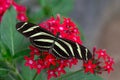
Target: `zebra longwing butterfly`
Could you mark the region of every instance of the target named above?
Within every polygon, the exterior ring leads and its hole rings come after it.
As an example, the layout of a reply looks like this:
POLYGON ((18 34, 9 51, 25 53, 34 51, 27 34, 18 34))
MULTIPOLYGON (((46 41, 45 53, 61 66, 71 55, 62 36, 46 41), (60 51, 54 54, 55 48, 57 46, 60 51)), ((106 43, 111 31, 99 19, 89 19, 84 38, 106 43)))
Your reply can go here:
POLYGON ((32 23, 24 22, 20 22, 16 24, 16 27, 17 31, 18 31, 26 37, 29 38, 30 41, 32 45, 39 49, 44 51, 48 51, 54 55, 59 58, 66 59, 74 57, 78 59, 87 60, 92 58, 92 55, 89 50, 85 47, 75 42, 62 38, 59 37, 59 32, 56 36, 52 34, 52 33, 37 25, 32 23))

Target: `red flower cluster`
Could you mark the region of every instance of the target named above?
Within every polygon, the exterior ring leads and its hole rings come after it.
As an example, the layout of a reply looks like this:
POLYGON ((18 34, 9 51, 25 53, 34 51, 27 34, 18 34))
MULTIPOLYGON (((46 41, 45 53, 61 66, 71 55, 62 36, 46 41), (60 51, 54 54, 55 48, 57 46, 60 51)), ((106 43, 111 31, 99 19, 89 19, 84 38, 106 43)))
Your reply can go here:
POLYGON ((54 77, 58 77, 62 74, 64 74, 67 72, 63 69, 66 67, 70 67, 71 69, 72 65, 76 65, 78 61, 77 59, 73 58, 66 60, 64 60, 58 59, 51 54, 47 52, 42 52, 40 51, 36 48, 32 46, 30 46, 30 51, 31 49, 30 56, 31 57, 26 56, 24 57, 25 61, 26 59, 25 66, 29 66, 31 70, 32 69, 36 69, 38 74, 42 71, 40 70, 46 69, 47 70, 48 78, 47 76, 48 80, 50 80, 50 78, 54 77))
POLYGON ((111 73, 109 72, 113 70, 113 68, 112 67, 114 63, 113 59, 106 53, 106 50, 102 49, 96 50, 96 48, 94 48, 93 53, 93 58, 90 60, 83 63, 84 69, 85 67, 85 72, 96 73, 102 73, 103 71, 107 71, 109 73, 111 73))
POLYGON ((58 33, 56 32, 60 32, 60 36, 58 37, 65 38, 71 40, 80 44, 82 44, 82 41, 80 37, 80 33, 75 23, 69 18, 67 18, 63 17, 63 22, 61 23, 60 17, 58 14, 56 19, 53 17, 52 17, 46 21, 39 24, 40 26, 46 29, 51 32, 55 35, 58 33))
POLYGON ((14 7, 17 13, 17 19, 21 21, 27 21, 28 19, 26 15, 26 8, 23 6, 19 5, 13 0, 0 0, 0 23, 2 18, 2 17, 6 10, 10 8, 11 5, 14 7))
MULTIPOLYGON (((39 51, 38 49, 32 46, 30 46, 30 50, 31 50, 29 58, 28 56, 25 56, 26 63, 25 64, 25 65, 30 67, 30 69, 36 69, 38 74, 42 71, 40 70, 46 69, 47 71, 47 75, 48 73, 47 79, 50 80, 50 78, 54 77, 58 77, 62 74, 65 74, 66 73, 65 68, 66 67, 67 67, 71 68, 72 66, 77 64, 78 60, 74 58, 64 60, 60 59, 58 59, 54 56, 48 52, 39 51)), ((80 33, 77 28, 75 24, 72 22, 70 18, 65 18, 63 19, 63 23, 60 23, 60 16, 57 16, 56 20, 54 17, 52 17, 48 20, 40 24, 40 26, 55 34, 56 36, 57 32, 60 32, 60 36, 59 37, 65 38, 73 41, 82 44, 80 38, 79 33, 80 35, 80 33)))

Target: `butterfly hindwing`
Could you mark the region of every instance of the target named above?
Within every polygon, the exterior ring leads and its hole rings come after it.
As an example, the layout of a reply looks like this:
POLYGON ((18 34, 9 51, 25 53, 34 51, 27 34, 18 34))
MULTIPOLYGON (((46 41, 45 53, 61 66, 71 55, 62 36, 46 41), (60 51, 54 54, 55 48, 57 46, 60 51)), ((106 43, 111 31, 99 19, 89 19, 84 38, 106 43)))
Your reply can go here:
POLYGON ((59 51, 61 50, 55 50, 59 52, 58 53, 62 55, 62 54, 66 54, 67 56, 65 57, 69 58, 74 57, 78 59, 82 59, 86 60, 91 59, 92 56, 89 50, 85 47, 77 43, 66 39, 60 38, 59 38, 57 42, 60 44, 59 46, 58 45, 59 44, 55 44, 55 49, 57 45, 58 46, 63 52, 59 51), (61 45, 61 48, 60 46, 61 45), (64 51, 64 49, 65 49, 65 50, 64 51))

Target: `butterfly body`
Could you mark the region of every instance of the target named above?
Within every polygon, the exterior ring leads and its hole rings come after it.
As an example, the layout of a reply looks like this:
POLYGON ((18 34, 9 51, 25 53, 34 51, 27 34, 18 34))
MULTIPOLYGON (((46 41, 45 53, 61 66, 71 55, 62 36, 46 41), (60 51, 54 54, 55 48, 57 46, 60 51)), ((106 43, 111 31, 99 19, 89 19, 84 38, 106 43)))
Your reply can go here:
POLYGON ((16 29, 22 34, 26 37, 29 38, 29 39, 32 44, 32 45, 41 50, 46 51, 50 51, 50 53, 51 53, 57 57, 59 58, 66 59, 74 57, 78 59, 81 59, 86 60, 91 59, 92 56, 89 50, 85 47, 75 42, 62 38, 59 37, 59 33, 55 35, 41 27, 31 23, 25 22, 20 22, 16 25, 16 29))

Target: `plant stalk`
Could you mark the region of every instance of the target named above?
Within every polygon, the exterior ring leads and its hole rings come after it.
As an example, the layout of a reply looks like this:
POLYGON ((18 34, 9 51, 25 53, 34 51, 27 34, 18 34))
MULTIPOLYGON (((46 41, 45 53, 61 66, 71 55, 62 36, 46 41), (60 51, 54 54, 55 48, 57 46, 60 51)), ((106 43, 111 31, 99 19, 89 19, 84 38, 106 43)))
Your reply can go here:
POLYGON ((32 80, 35 80, 38 74, 36 73, 38 72, 36 72, 32 80))
POLYGON ((7 65, 11 68, 11 72, 16 75, 19 79, 19 80, 23 80, 23 79, 18 70, 18 69, 7 61, 6 60, 7 65))

